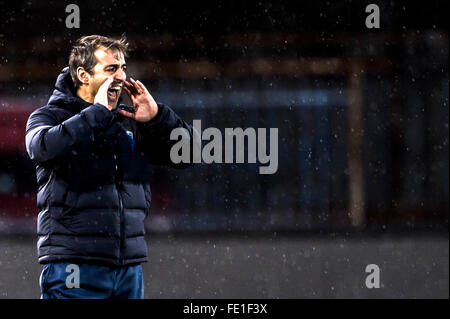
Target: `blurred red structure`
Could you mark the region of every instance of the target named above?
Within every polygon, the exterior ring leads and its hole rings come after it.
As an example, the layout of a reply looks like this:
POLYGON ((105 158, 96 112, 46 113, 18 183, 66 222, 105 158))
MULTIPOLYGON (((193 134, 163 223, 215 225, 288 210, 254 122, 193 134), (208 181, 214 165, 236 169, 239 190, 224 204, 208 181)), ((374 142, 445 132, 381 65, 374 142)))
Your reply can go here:
POLYGON ((19 105, 13 108, 9 108, 0 107, 0 153, 25 153, 25 128, 28 117, 33 110, 30 110, 30 107, 19 105))

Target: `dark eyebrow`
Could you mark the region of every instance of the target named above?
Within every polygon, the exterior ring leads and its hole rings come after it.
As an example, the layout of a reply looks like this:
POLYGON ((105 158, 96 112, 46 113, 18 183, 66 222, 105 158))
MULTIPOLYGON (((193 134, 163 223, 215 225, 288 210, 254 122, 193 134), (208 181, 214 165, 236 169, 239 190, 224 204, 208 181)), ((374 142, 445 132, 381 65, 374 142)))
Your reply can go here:
MULTIPOLYGON (((119 64, 112 64, 105 66, 105 69, 109 67, 119 67, 119 64)), ((123 64, 122 67, 127 66, 126 64, 123 64)))

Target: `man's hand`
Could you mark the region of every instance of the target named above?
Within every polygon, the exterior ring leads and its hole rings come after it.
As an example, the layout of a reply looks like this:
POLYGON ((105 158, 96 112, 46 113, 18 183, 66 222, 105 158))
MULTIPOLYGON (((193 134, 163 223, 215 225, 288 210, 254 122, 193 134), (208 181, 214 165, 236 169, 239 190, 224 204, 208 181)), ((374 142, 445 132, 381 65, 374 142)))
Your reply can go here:
POLYGON ((108 89, 110 85, 113 81, 113 77, 111 76, 107 78, 100 87, 94 99, 94 103, 98 103, 103 105, 104 106, 109 110, 110 110, 113 108, 108 105, 108 89))
POLYGON ((155 117, 158 111, 158 107, 155 101, 146 88, 139 80, 135 81, 130 77, 130 82, 124 81, 123 88, 130 98, 132 102, 135 112, 131 113, 124 110, 119 110, 119 113, 123 115, 128 117, 133 118, 137 121, 142 122, 146 122, 150 120, 155 117))

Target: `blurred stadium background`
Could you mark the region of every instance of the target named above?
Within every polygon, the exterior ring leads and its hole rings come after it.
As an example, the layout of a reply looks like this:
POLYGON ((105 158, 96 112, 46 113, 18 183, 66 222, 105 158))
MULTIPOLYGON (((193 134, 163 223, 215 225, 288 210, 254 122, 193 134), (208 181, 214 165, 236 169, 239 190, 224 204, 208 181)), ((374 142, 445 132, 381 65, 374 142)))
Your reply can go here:
POLYGON ((73 1, 34 1, 0 2, 0 298, 39 298, 38 278, 40 270, 35 252, 36 204, 35 168, 25 152, 25 122, 33 110, 46 104, 59 71, 67 64, 71 44, 80 36, 90 34, 118 36, 125 32, 134 47, 128 59, 128 75, 141 80, 157 100, 173 107, 186 120, 201 119, 203 127, 275 127, 279 129, 279 168, 275 175, 259 175, 256 164, 203 164, 181 171, 149 166, 147 173, 152 185, 152 211, 145 224, 148 230, 150 262, 145 265, 147 298, 212 298, 423 297, 448 297, 449 133, 449 84, 448 73, 449 43, 444 1, 429 1, 425 4, 402 1, 380 1, 381 29, 365 29, 365 8, 369 1, 279 3, 231 1, 222 4, 180 3, 167 1, 163 4, 108 1, 80 2, 81 29, 67 29, 65 7, 73 1), (377 263, 382 271, 382 288, 369 290, 364 285, 365 265, 377 263))

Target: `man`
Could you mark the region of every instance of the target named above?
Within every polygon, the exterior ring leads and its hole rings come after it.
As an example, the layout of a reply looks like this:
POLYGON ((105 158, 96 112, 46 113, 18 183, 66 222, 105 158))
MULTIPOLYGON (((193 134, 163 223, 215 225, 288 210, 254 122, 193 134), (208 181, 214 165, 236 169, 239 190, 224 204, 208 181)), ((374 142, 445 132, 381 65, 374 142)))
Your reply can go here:
POLYGON ((37 230, 39 262, 44 265, 40 280, 41 298, 143 298, 143 280, 141 263, 147 261, 147 249, 144 234, 144 222, 149 210, 151 198, 150 187, 144 173, 147 163, 177 167, 170 159, 170 147, 177 141, 170 141, 170 132, 177 127, 186 128, 192 137, 192 128, 175 114, 168 106, 157 104, 142 83, 131 78, 127 81, 125 59, 129 45, 124 37, 118 40, 96 35, 81 37, 72 48, 68 68, 63 69, 56 82, 55 89, 46 106, 39 108, 30 115, 26 129, 26 142, 27 152, 36 165, 38 187, 37 204, 39 210, 37 230), (119 97, 123 89, 128 95, 133 105, 126 106, 119 103, 119 97))

